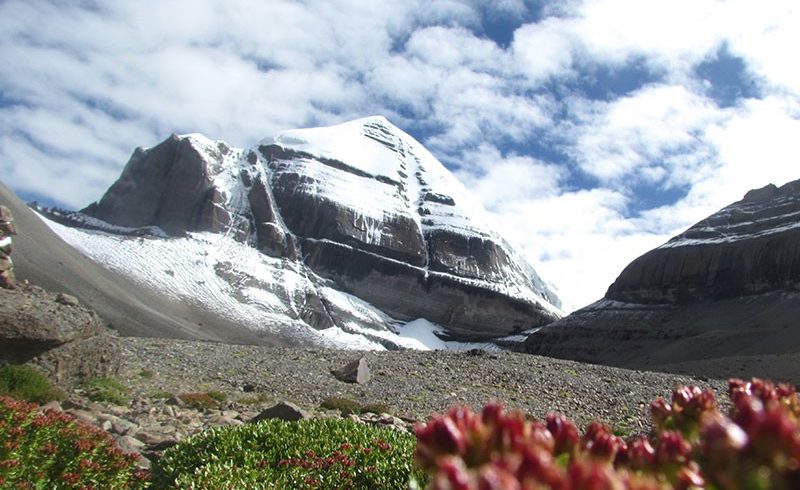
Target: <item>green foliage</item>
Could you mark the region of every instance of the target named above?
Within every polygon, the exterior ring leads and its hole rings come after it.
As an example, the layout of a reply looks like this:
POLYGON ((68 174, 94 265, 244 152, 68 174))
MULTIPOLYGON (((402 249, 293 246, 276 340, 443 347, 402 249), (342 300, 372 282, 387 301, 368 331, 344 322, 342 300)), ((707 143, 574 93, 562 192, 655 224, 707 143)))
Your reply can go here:
POLYGON ((126 405, 131 401, 128 395, 129 389, 118 381, 112 378, 104 377, 93 379, 87 382, 85 386, 88 398, 93 401, 111 403, 118 405, 126 405))
POLYGON ((0 488, 72 489, 89 488, 140 489, 149 487, 149 475, 147 471, 137 469, 137 456, 120 452, 108 434, 98 429, 75 420, 63 412, 52 410, 39 411, 36 405, 6 397, 0 397, 0 488))
POLYGON ((43 375, 32 367, 24 365, 2 365, 0 368, 0 396, 7 396, 22 400, 39 403, 45 403, 54 400, 59 400, 63 398, 64 394, 58 389, 52 386, 49 380, 43 375))
MULTIPOLYGON (((415 437, 395 430, 364 425, 345 420, 327 420, 311 419, 294 422, 270 420, 244 426, 214 428, 197 435, 167 450, 153 468, 154 484, 156 488, 184 488, 207 489, 230 488, 268 489, 303 488, 328 489, 350 488, 357 489, 407 489, 410 477, 414 474, 411 465, 415 437)), ((425 477, 418 473, 417 478, 425 477)))
POLYGON ((383 404, 362 404, 355 400, 343 397, 330 397, 323 400, 320 405, 322 408, 332 410, 338 410, 344 415, 366 413, 385 413, 389 411, 389 407, 383 404))
POLYGON ((218 408, 221 403, 225 401, 227 397, 224 393, 217 391, 211 391, 207 392, 195 392, 178 394, 178 397, 187 407, 202 410, 218 408))

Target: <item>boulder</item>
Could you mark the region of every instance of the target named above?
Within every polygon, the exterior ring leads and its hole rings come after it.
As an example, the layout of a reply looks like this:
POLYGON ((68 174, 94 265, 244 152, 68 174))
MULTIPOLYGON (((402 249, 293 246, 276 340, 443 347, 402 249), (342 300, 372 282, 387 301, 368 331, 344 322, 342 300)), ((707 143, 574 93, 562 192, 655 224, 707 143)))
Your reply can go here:
POLYGON ((370 369, 365 358, 362 357, 351 362, 340 368, 331 371, 335 378, 343 382, 349 383, 366 384, 371 380, 371 374, 370 369))
POLYGON ((105 327, 97 314, 77 304, 75 298, 67 295, 56 295, 35 287, 21 287, 15 290, 0 289, 0 360, 10 362, 25 362, 49 350, 68 343, 92 337, 105 331, 105 327))
POLYGON ((288 421, 295 421, 308 418, 309 417, 307 413, 296 405, 290 402, 282 401, 271 407, 264 410, 249 421, 250 423, 254 423, 271 419, 278 419, 288 421))

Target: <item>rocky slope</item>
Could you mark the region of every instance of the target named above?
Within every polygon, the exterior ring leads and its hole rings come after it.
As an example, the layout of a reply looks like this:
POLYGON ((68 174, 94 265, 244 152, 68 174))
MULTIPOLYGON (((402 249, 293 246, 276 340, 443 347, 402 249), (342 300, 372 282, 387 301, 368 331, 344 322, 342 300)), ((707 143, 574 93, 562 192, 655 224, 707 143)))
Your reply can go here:
POLYGON ((795 181, 778 188, 773 185, 751 191, 741 200, 721 210, 631 263, 610 287, 604 299, 538 331, 525 342, 524 349, 533 353, 622 366, 669 368, 681 364, 688 370, 694 361, 741 356, 780 355, 800 352, 800 181, 795 181))
POLYGON ((293 338, 291 331, 301 332, 299 342, 309 345, 352 344, 361 348, 414 346, 396 336, 407 322, 423 319, 445 340, 483 342, 521 333, 561 317, 558 295, 494 229, 482 210, 455 179, 422 145, 381 117, 371 117, 331 127, 286 131, 245 151, 198 135, 173 136, 153 148, 136 150, 121 175, 100 201, 87 207, 82 214, 49 215, 62 223, 83 228, 78 232, 53 225, 54 231, 92 258, 126 276, 184 302, 191 302, 268 336, 293 338), (122 240, 107 239, 109 232, 122 237, 139 236, 140 252, 126 251, 122 240), (125 260, 113 256, 113 247, 123 251, 125 260), (242 246, 261 252, 256 257, 242 246), (102 230, 92 235, 87 229, 102 230))
POLYGON ((14 239, 13 259, 16 267, 15 272, 19 281, 28 281, 52 291, 68 293, 77 297, 117 331, 126 335, 212 340, 236 343, 248 343, 266 345, 292 345, 297 342, 290 338, 253 331, 212 312, 200 305, 175 301, 154 288, 149 287, 99 264, 63 240, 35 213, 0 182, 0 201, 12 210, 18 232, 14 239))

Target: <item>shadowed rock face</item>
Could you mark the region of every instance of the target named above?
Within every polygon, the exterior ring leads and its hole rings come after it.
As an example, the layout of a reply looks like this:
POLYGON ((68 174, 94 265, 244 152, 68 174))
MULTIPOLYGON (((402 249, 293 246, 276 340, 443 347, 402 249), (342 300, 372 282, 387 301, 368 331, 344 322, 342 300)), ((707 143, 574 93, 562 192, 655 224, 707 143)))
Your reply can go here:
MULTIPOLYGON (((136 149, 121 176, 97 204, 85 211, 97 218, 127 227, 159 226, 169 233, 178 233, 188 230, 220 231, 230 224, 230 217, 220 205, 223 199, 218 190, 212 187, 210 165, 219 164, 220 154, 214 155, 217 161, 208 161, 188 139, 182 139, 174 135, 150 150, 136 149)), ((220 153, 226 150, 221 148, 220 153)))
POLYGON ((643 303, 671 303, 678 304, 707 299, 721 299, 787 289, 796 291, 800 286, 800 181, 795 181, 778 188, 773 185, 749 192, 742 200, 727 207, 698 223, 660 247, 649 252, 628 265, 607 292, 606 298, 619 301, 643 303))
MULTIPOLYGON (((426 150, 383 118, 370 118, 341 126, 347 147, 365 145, 365 151, 341 158, 334 140, 332 152, 309 143, 318 129, 296 131, 249 150, 238 150, 198 135, 173 136, 152 149, 135 151, 120 177, 99 202, 85 209, 85 213, 114 225, 129 227, 158 226, 172 236, 191 231, 222 232, 271 256, 302 262, 340 290, 358 297, 398 320, 428 319, 445 327, 451 339, 482 340, 518 333, 558 319, 559 300, 526 262, 498 235, 470 217, 461 194, 451 192, 452 177, 426 150), (365 163, 360 160, 365 154, 374 159, 365 163)), ((307 298, 307 303, 319 305, 305 322, 319 330, 346 320, 320 298, 307 298)))
POLYGON ((748 192, 743 199, 721 210, 629 264, 609 288, 605 298, 541 329, 526 340, 524 350, 533 353, 620 366, 649 368, 682 362, 738 355, 780 354, 800 351, 800 330, 796 320, 800 317, 800 183, 798 179, 779 188, 773 185, 748 192))

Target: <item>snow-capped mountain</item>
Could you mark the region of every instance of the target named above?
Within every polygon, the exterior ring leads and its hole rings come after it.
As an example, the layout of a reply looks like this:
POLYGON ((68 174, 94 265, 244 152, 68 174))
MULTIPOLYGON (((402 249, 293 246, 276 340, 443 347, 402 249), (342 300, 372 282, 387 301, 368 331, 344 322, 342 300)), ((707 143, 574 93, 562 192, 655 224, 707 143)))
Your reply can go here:
POLYGON ((652 368, 658 365, 736 355, 761 355, 800 351, 800 193, 800 179, 778 187, 771 185, 748 192, 743 199, 722 209, 629 264, 610 287, 603 299, 539 330, 525 342, 528 352, 600 363, 652 368))
MULTIPOLYGON (((329 127, 285 131, 246 150, 196 134, 174 135, 154 148, 136 150, 121 175, 101 199, 78 214, 51 216, 61 223, 50 224, 61 237, 97 261, 179 301, 196 304, 256 330, 291 336, 309 345, 345 345, 361 348, 424 347, 418 338, 421 325, 448 341, 485 342, 519 334, 561 317, 559 296, 494 229, 487 215, 449 171, 419 143, 382 117, 371 117, 329 127)), ((426 337, 441 348, 443 340, 426 337)))

